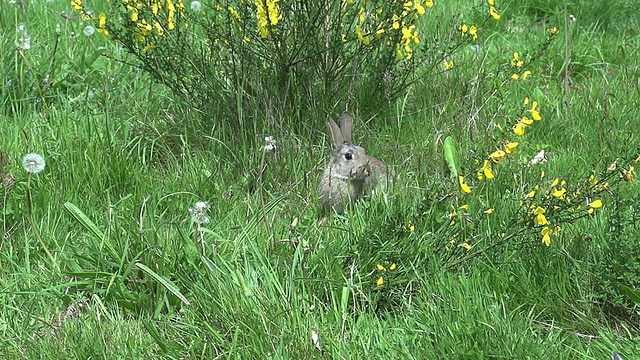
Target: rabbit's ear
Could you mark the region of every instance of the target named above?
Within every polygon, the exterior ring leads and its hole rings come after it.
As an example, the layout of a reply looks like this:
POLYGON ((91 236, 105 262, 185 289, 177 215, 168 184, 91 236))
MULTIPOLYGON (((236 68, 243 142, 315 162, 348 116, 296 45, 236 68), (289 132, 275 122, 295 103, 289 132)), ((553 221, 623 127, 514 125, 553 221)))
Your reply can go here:
POLYGON ((327 122, 327 123, 330 129, 332 136, 335 151, 341 148, 344 142, 343 134, 338 126, 333 119, 329 116, 328 115, 327 122))
POLYGON ((346 111, 344 111, 341 115, 340 120, 341 124, 340 128, 341 128, 342 137, 345 142, 351 143, 351 138, 353 123, 353 119, 350 114, 346 111))

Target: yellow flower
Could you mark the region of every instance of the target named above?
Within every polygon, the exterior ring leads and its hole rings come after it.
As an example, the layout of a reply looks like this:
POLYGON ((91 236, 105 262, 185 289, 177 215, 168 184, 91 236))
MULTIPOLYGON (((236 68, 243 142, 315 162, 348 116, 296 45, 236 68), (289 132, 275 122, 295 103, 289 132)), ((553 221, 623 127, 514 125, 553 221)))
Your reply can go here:
POLYGON ((376 265, 376 266, 379 271, 386 271, 386 269, 383 265, 379 264, 376 265))
POLYGON ((452 69, 454 66, 454 61, 452 60, 444 60, 444 67, 445 71, 448 70, 452 69))
POLYGON ((420 2, 420 0, 415 0, 415 2, 414 7, 419 15, 421 15, 425 13, 425 9, 420 2))
POLYGON ((98 27, 100 28, 104 28, 106 25, 106 15, 104 13, 100 13, 98 19, 98 27))
POLYGON ((434 3, 432 2, 434 1, 428 0, 425 1, 425 6, 429 7, 433 7, 434 3))
POLYGON ((155 26, 158 35, 161 36, 164 34, 164 30, 160 23, 156 21, 154 23, 154 28, 155 26))
POLYGON ((468 250, 469 250, 473 247, 471 245, 465 242, 464 243, 460 245, 462 247, 468 250))
POLYGON ((360 25, 356 25, 355 28, 358 39, 365 44, 368 45, 370 44, 370 40, 369 36, 364 34, 362 30, 360 25))
POLYGON ((507 142, 504 146, 504 151, 507 153, 505 154, 513 155, 515 152, 515 148, 520 144, 517 142, 507 142))
POLYGON ((468 193, 472 192, 471 191, 470 187, 466 184, 465 185, 463 176, 459 176, 459 183, 461 188, 463 192, 468 193))
POLYGON ((488 4, 492 6, 495 5, 495 1, 493 0, 488 0, 488 4))
POLYGON ((533 101, 532 104, 532 106, 530 110, 527 110, 531 113, 533 120, 534 120, 538 121, 542 119, 540 114, 539 113, 536 109, 538 105, 538 103, 537 101, 533 101))
POLYGON ((109 36, 109 33, 107 29, 106 28, 106 16, 104 13, 100 13, 98 17, 98 28, 96 31, 100 33, 105 36, 109 36))
POLYGON ((462 35, 465 35, 468 31, 468 25, 464 24, 463 24, 459 26, 459 30, 461 31, 462 35))
POLYGON ((557 36, 559 32, 560 31, 556 28, 558 27, 554 27, 547 30, 551 39, 555 39, 557 36))
POLYGON ((511 79, 515 80, 519 80, 519 75, 516 73, 515 73, 511 75, 511 79))
POLYGON ((379 278, 376 283, 377 286, 380 287, 384 284, 384 280, 383 277, 379 277, 379 278))
POLYGON ((75 11, 80 11, 83 9, 82 0, 72 0, 71 2, 71 6, 73 7, 75 11))
POLYGON ((490 154, 489 157, 493 162, 497 164, 503 161, 505 156, 505 152, 501 150, 497 150, 490 154))
POLYGON ((567 190, 564 188, 560 188, 562 189, 554 189, 552 195, 557 198, 561 198, 565 195, 567 190))
POLYGON ((536 185, 533 190, 526 195, 526 198, 533 198, 535 195, 537 191, 538 189, 539 191, 539 185, 536 185))
POLYGON ((396 269, 397 267, 395 263, 394 263, 390 266, 390 270, 392 270, 392 271, 396 269))
POLYGON ((529 75, 531 75, 531 71, 527 70, 523 72, 522 76, 522 80, 526 80, 529 75))
POLYGON ((491 214, 493 213, 495 209, 494 208, 490 208, 486 210, 483 212, 486 214, 491 214))
POLYGON ((534 215, 536 215, 534 219, 534 223, 538 225, 544 225, 548 224, 548 222, 544 214, 546 212, 544 208, 543 208, 539 206, 533 210, 534 215))
POLYGON ((511 66, 516 67, 521 67, 524 65, 524 61, 519 59, 519 54, 518 52, 514 52, 513 57, 511 61, 511 66))
POLYGON ((489 14, 490 12, 490 14, 494 19, 499 20, 500 18, 500 16, 495 7, 496 6, 490 6, 489 14))
POLYGON ((523 117, 520 118, 520 120, 523 124, 528 125, 529 125, 533 124, 533 120, 523 116, 523 117))
MULTIPOLYGON (((282 16, 279 12, 277 4, 280 0, 255 0, 256 10, 256 17, 258 20, 258 29, 261 37, 265 38, 270 34, 270 30, 273 26, 277 25, 282 16)), ((172 5, 169 0, 167 2, 172 5)))
POLYGON ((527 125, 526 124, 522 122, 519 122, 515 124, 513 128, 514 134, 517 136, 522 136, 527 125))
POLYGON ((487 179, 493 179, 494 177, 494 175, 491 168, 491 163, 487 160, 485 160, 482 169, 482 175, 487 179))
POLYGON ((537 214, 535 218, 534 219, 535 224, 540 225, 544 225, 548 224, 548 220, 547 220, 545 215, 541 213, 542 214, 537 214))
POLYGON ((550 234, 551 235, 553 234, 553 230, 548 227, 544 227, 541 231, 542 236, 543 234, 542 243, 546 245, 546 246, 550 246, 551 242, 550 234))
POLYGON ((137 22, 139 18, 138 9, 132 6, 128 5, 127 6, 131 13, 130 16, 131 21, 136 22, 137 22))
POLYGON ((603 205, 602 201, 599 199, 589 203, 590 208, 594 209, 598 209, 602 207, 603 205))
POLYGON ((478 39, 477 28, 475 25, 472 25, 469 29, 469 35, 471 35, 473 39, 474 40, 478 39))

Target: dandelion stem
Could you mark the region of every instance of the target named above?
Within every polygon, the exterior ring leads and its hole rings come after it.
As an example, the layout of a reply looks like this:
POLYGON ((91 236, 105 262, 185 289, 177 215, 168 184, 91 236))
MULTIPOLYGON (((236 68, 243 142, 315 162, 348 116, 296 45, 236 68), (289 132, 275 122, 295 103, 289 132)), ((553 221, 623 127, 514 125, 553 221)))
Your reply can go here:
POLYGON ((40 245, 47 255, 47 256, 52 263, 58 273, 61 271, 55 259, 44 242, 38 227, 35 221, 33 216, 31 195, 30 188, 31 174, 29 174, 27 182, 26 196, 28 216, 29 221, 35 235, 40 245))

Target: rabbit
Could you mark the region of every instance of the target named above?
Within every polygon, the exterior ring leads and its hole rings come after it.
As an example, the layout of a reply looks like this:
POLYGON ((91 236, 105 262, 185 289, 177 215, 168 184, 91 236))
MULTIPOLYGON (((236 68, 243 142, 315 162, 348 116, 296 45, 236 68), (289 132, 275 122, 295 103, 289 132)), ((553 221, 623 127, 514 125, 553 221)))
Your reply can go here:
POLYGON ((375 192, 379 189, 383 191, 392 185, 394 174, 393 170, 383 162, 366 154, 365 149, 352 143, 351 138, 353 123, 353 119, 349 113, 345 111, 340 115, 340 128, 332 118, 328 117, 327 122, 332 135, 334 152, 321 177, 318 189, 318 194, 323 216, 320 221, 321 226, 327 221, 332 210, 342 215, 347 204, 354 202, 362 197, 365 193, 375 192))

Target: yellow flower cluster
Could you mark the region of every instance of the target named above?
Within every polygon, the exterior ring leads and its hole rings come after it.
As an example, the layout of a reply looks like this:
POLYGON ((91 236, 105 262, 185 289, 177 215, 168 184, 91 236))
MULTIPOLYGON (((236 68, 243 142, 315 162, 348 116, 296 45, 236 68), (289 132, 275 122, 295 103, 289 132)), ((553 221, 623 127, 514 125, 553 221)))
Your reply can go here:
MULTIPOLYGON (((385 266, 381 264, 377 264, 376 267, 379 272, 393 271, 397 269, 397 265, 393 262, 389 267, 388 262, 385 262, 385 265, 388 265, 388 268, 385 266)), ((382 275, 381 274, 376 282, 376 287, 380 287, 384 285, 385 281, 382 275)))
POLYGON ((513 70, 514 71, 512 75, 511 74, 511 79, 516 80, 526 80, 528 76, 532 73, 530 70, 524 70, 524 71, 520 73, 521 68, 525 65, 524 61, 522 59, 521 60, 518 52, 514 52, 510 63, 513 70))
POLYGON ((482 168, 476 172, 476 176, 479 181, 489 180, 495 178, 491 167, 493 163, 494 164, 500 164, 504 159, 506 155, 511 155, 515 154, 515 149, 520 143, 516 142, 505 141, 502 146, 504 150, 500 149, 496 150, 487 157, 490 159, 485 159, 482 168))
POLYGON ((453 68, 455 65, 454 61, 449 59, 450 60, 444 60, 443 62, 444 70, 447 71, 453 68))
POLYGON ((83 21, 93 20, 98 22, 96 31, 101 34, 105 36, 109 35, 107 28, 106 20, 106 16, 104 13, 100 13, 98 17, 93 16, 90 12, 85 10, 83 5, 82 0, 72 0, 70 3, 74 10, 75 11, 80 13, 83 21))
POLYGON ((489 12, 490 16, 496 20, 499 20, 501 16, 500 15, 497 11, 495 7, 495 0, 488 0, 488 4, 490 5, 489 12))
MULTIPOLYGON (((385 36, 397 38, 397 40, 392 41, 388 39, 387 44, 391 46, 395 46, 398 59, 408 60, 412 58, 414 53, 412 45, 421 43, 418 31, 416 27, 415 22, 420 16, 426 14, 426 8, 433 6, 433 1, 416 0, 400 2, 396 0, 388 5, 393 8, 395 4, 401 5, 402 11, 399 12, 387 13, 387 9, 379 8, 369 11, 363 7, 359 8, 357 14, 358 18, 357 23, 354 27, 357 40, 366 45, 370 45, 373 39, 381 39, 385 36)), ((354 2, 351 0, 345 0, 342 5, 345 13, 348 6, 354 2)), ((342 33, 342 41, 346 41, 348 36, 342 33)))
POLYGON ((461 33, 462 36, 466 36, 473 40, 477 40, 478 38, 478 30, 477 26, 473 25, 469 26, 469 25, 462 23, 458 28, 461 33))
MULTIPOLYGON (((450 251, 451 249, 450 245, 455 245, 457 242, 458 241, 454 238, 452 238, 449 242, 449 243, 450 244, 444 247, 446 251, 450 251)), ((472 245, 466 242, 461 243, 463 244, 457 245, 460 247, 465 248, 463 249, 469 250, 473 247, 472 245)))
POLYGON ((265 38, 269 36, 272 30, 279 22, 282 18, 277 4, 280 0, 255 0, 256 10, 256 17, 258 21, 258 31, 261 37, 265 38))
POLYGON ((413 55, 413 51, 411 45, 412 43, 419 44, 420 40, 414 24, 413 24, 408 27, 403 25, 402 29, 402 37, 399 44, 397 46, 396 51, 398 58, 406 58, 408 61, 413 55))
MULTIPOLYGON (((550 223, 547 217, 550 213, 552 215, 565 208, 563 204, 575 203, 575 199, 579 199, 583 196, 583 190, 579 189, 575 191, 569 196, 567 196, 566 181, 555 178, 549 186, 545 187, 544 195, 538 196, 538 203, 542 202, 545 205, 538 205, 532 202, 540 192, 540 185, 536 185, 525 197, 526 201, 531 204, 529 207, 530 211, 526 218, 531 220, 534 226, 542 226, 541 234, 543 243, 548 247, 551 243, 551 235, 556 234, 560 231, 560 227, 556 225, 555 230, 550 228, 550 223)), ((583 214, 590 215, 603 206, 602 200, 598 199, 593 201, 585 200, 579 200, 577 205, 568 208, 570 213, 575 213, 581 209, 586 204, 586 209, 583 214)), ((598 185, 599 182, 593 174, 589 179, 588 186, 593 186, 593 190, 597 192, 607 188, 609 184, 598 185)))
MULTIPOLYGON (((182 0, 120 0, 127 10, 129 18, 133 26, 124 25, 127 29, 136 35, 139 42, 144 43, 143 51, 149 51, 155 47, 155 41, 154 37, 160 37, 165 36, 167 31, 175 30, 177 16, 179 16, 185 8, 182 0)), ((75 11, 80 12, 83 20, 86 21, 90 19, 97 21, 97 31, 105 36, 109 36, 107 24, 107 18, 104 13, 100 13, 97 18, 91 15, 84 7, 81 0, 72 0, 71 5, 75 11)))
POLYGON ((176 16, 182 12, 185 8, 182 0, 176 0, 176 2, 169 0, 153 0, 149 1, 137 0, 121 0, 128 12, 131 22, 136 26, 128 28, 137 36, 138 41, 145 44, 143 51, 149 51, 155 47, 155 42, 153 38, 156 36, 160 37, 165 36, 167 31, 175 30, 176 26, 176 16))
MULTIPOLYGON (((531 117, 526 116, 522 116, 514 126, 513 129, 514 134, 518 136, 523 136, 525 129, 535 121, 540 121, 542 118, 540 114, 537 109, 538 105, 538 101, 531 101, 531 108, 527 111, 531 117)), ((529 105, 530 101, 529 98, 525 98, 524 103, 525 106, 529 105)))

